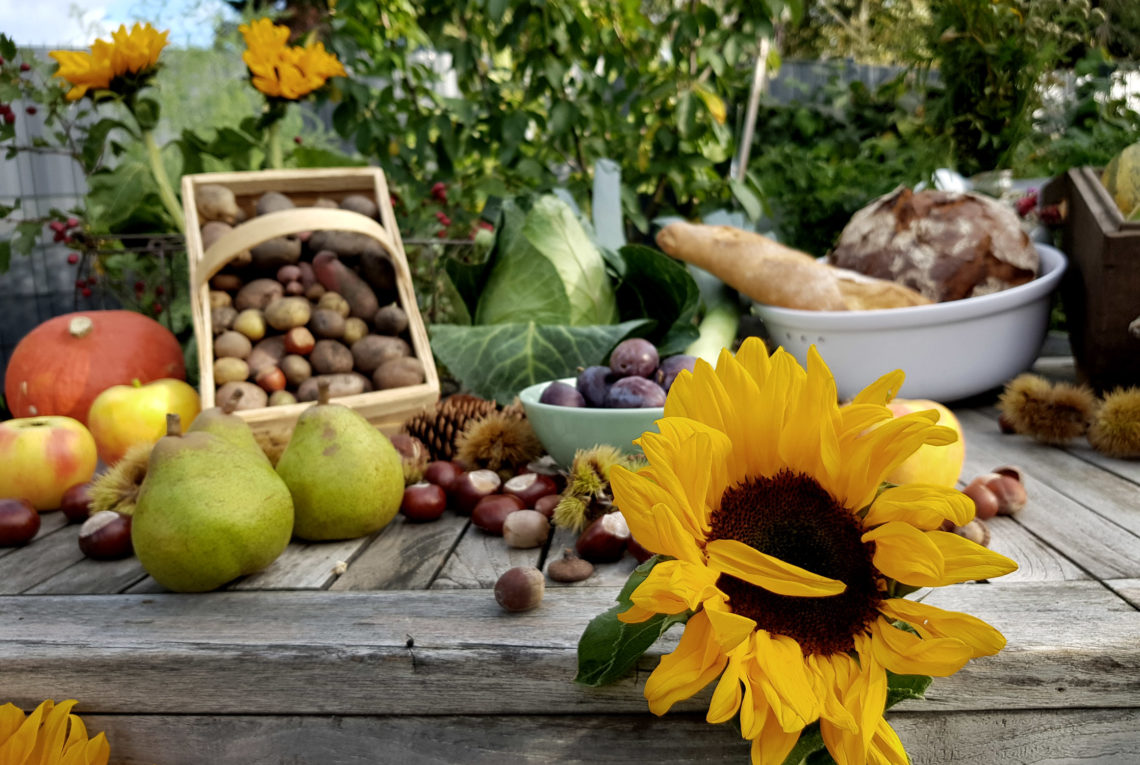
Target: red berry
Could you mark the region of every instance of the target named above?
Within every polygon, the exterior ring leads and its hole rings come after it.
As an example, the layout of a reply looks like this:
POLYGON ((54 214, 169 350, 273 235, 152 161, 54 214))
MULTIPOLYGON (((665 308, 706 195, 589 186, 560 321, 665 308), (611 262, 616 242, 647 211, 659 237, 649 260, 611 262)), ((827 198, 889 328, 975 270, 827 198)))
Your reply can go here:
POLYGON ((431 189, 431 196, 442 204, 447 204, 447 186, 442 182, 436 182, 431 189))
POLYGON ((0 57, 0 66, 3 66, 5 62, 6 61, 2 58, 4 57, 0 57))
POLYGON ((10 110, 4 114, 4 121, 8 124, 14 124, 15 120, 15 116, 10 110))
POLYGON ((138 293, 142 293, 145 289, 145 283, 142 281, 137 281, 134 285, 134 290, 138 293))
POLYGON ((1029 214, 1032 210, 1036 208, 1038 200, 1038 196, 1036 192, 1032 192, 1017 200, 1015 205, 1016 211, 1019 216, 1024 217, 1029 214))
POLYGON ((85 287, 81 290, 81 294, 85 297, 91 297, 93 293, 91 289, 87 287, 85 287))
POLYGON ((87 278, 87 283, 89 286, 93 286, 97 283, 97 279, 96 276, 92 275, 87 278))
POLYGON ((302 138, 299 136, 295 136, 293 140, 294 140, 294 143, 298 145, 302 144, 302 138))
POLYGON ((86 286, 86 278, 80 278, 76 280, 75 285, 78 290, 86 286))
POLYGON ((494 225, 488 222, 481 220, 477 222, 477 226, 486 230, 490 231, 494 231, 494 225))
POLYGON ((451 220, 444 212, 440 211, 435 214, 440 224, 446 227, 451 225, 451 220))
POLYGON ((437 233, 437 238, 446 239, 447 237, 447 230, 441 228, 437 233))
POLYGON ((30 65, 25 62, 24 62, 22 63, 21 63, 19 68, 21 72, 25 72, 30 71, 31 67, 30 65))
POLYGON ((69 228, 76 228, 79 224, 79 220, 74 217, 69 217, 66 222, 66 226, 69 228))
POLYGON ((155 289, 155 294, 159 296, 163 295, 165 291, 162 285, 158 285, 155 289))
POLYGON ((152 307, 152 311, 156 314, 160 314, 163 310, 163 306, 159 303, 155 302, 152 307))
POLYGON ((25 111, 29 115, 34 115, 38 112, 35 106, 28 106, 25 111))
POLYGON ((79 261, 79 255, 76 253, 70 253, 68 256, 67 261, 70 265, 76 265, 79 261))
POLYGON ((65 225, 62 221, 54 220, 49 223, 49 228, 55 232, 59 233, 63 231, 65 227, 65 225))

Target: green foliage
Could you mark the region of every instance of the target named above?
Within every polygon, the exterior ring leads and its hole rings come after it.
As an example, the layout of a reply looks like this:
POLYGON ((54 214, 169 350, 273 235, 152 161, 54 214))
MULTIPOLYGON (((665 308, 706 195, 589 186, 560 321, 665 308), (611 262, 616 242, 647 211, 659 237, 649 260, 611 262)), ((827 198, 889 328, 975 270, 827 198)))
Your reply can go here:
MULTIPOLYGON (((365 155, 378 158, 390 174, 405 206, 396 209, 412 231, 435 230, 430 210, 419 206, 432 182, 443 181, 462 210, 479 211, 488 198, 564 186, 577 200, 587 200, 594 163, 608 156, 621 164, 625 213, 644 235, 650 219, 667 211, 690 217, 732 203, 732 190, 726 179, 734 148, 733 129, 746 102, 759 36, 770 33, 770 17, 785 6, 797 12, 799 3, 724 1, 662 8, 660 18, 649 18, 636 3, 620 0, 591 3, 503 0, 466 4, 431 4, 419 13, 411 3, 391 3, 382 11, 370 0, 345 0, 336 6, 331 44, 356 77, 343 85, 333 119, 336 129, 365 155), (440 96, 431 61, 450 59, 458 97, 440 96)), ((460 231, 471 224, 470 213, 454 212, 448 217, 460 231)))
POLYGON ((904 3, 893 0, 806 0, 802 18, 797 22, 785 24, 781 47, 786 58, 804 58, 811 59, 841 57, 866 62, 893 64, 906 62, 912 56, 924 52, 923 41, 914 31, 930 23, 930 0, 910 0, 904 3))

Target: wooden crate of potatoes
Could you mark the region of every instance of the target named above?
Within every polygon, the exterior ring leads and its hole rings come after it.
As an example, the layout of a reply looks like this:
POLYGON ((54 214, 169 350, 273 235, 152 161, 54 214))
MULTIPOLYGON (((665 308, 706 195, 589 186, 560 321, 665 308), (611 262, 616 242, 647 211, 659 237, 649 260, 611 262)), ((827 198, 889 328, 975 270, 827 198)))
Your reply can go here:
POLYGON ((236 401, 236 411, 262 440, 285 442, 300 412, 316 400, 319 380, 329 380, 332 399, 359 412, 388 435, 397 432, 407 418, 439 399, 439 381, 425 327, 416 302, 409 269, 383 172, 376 167, 201 174, 185 176, 182 185, 194 328, 198 346, 202 408, 236 401))

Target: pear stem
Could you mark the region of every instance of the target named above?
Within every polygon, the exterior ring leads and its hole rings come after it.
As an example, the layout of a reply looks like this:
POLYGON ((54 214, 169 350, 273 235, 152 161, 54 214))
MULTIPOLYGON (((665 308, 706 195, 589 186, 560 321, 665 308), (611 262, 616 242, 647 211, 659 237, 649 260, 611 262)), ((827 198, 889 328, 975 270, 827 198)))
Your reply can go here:
POLYGON ((168 413, 166 416, 166 420, 167 428, 166 435, 172 437, 182 437, 182 430, 180 416, 175 413, 168 413))
POLYGON ((225 414, 231 414, 236 410, 241 399, 244 395, 244 391, 239 387, 234 390, 232 394, 222 405, 222 412, 225 414))
POLYGON ((318 382, 318 405, 327 405, 330 401, 330 382, 326 379, 320 379, 318 382))

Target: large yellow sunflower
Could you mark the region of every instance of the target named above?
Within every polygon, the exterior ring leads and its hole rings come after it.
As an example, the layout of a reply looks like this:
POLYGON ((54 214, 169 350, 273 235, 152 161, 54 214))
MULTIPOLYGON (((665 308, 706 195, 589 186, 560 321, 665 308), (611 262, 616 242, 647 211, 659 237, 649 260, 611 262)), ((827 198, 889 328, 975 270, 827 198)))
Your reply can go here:
POLYGON ((0 706, 0 762, 4 765, 104 765, 109 761, 110 747, 103 732, 89 739, 86 728, 81 719, 69 713, 77 701, 69 700, 56 705, 50 699, 40 704, 31 714, 27 715, 10 703, 0 706))
POLYGON ((957 437, 951 429, 936 425, 936 411, 917 412, 894 419, 886 404, 902 384, 902 371, 886 375, 840 408, 832 375, 813 347, 805 370, 781 348, 770 358, 761 340, 746 339, 735 357, 724 350, 715 369, 703 362, 673 383, 657 433, 646 433, 638 440, 650 464, 636 473, 617 467, 611 474, 614 497, 636 539, 650 551, 667 556, 631 594, 632 606, 618 616, 625 623, 693 610, 676 649, 663 657, 644 687, 651 711, 658 715, 717 680, 706 719, 714 724, 739 716, 742 735, 752 741, 752 763, 782 763, 806 727, 817 720, 827 749, 839 764, 908 762, 900 742, 884 718, 887 672, 949 676, 974 657, 994 654, 1005 645, 1003 635, 979 619, 893 596, 901 585, 929 587, 1003 575, 1017 569, 1014 562, 939 527, 945 519, 961 526, 975 514, 972 501, 955 489, 914 484, 881 489, 882 477, 923 444, 948 444, 957 437))
POLYGON ((159 32, 149 24, 136 24, 128 31, 124 24, 112 33, 112 41, 95 40, 89 52, 61 50, 53 51, 48 54, 57 61, 59 66, 54 76, 65 80, 73 86, 66 95, 67 100, 79 100, 90 90, 111 88, 114 80, 129 74, 145 76, 156 68, 159 55, 167 43, 168 31, 159 32))
POLYGON ((311 42, 302 47, 288 45, 289 30, 286 26, 275 25, 267 17, 239 27, 247 46, 243 59, 250 71, 253 85, 266 96, 294 100, 302 98, 323 86, 329 77, 346 75, 344 68, 334 54, 328 52, 320 42, 311 42))

